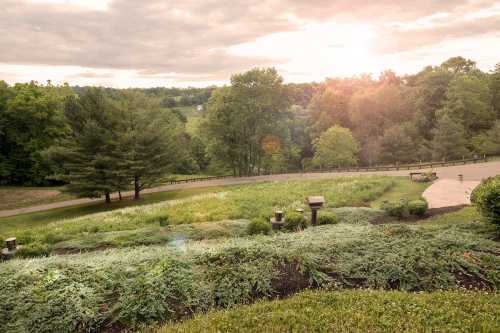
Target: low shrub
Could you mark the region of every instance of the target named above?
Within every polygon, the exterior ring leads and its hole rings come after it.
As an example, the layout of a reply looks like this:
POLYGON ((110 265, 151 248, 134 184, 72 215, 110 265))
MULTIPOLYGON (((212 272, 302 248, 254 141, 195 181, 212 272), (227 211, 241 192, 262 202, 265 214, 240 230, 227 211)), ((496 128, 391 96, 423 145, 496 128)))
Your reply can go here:
POLYGON ((419 216, 423 216, 426 212, 428 208, 428 204, 426 200, 422 198, 423 199, 413 200, 408 202, 408 211, 410 215, 419 216))
POLYGON ((500 175, 494 176, 496 177, 491 177, 481 182, 481 184, 474 189, 471 194, 471 200, 481 214, 482 215, 492 222, 500 226, 500 175))
POLYGON ((332 212, 322 212, 320 211, 317 218, 318 225, 322 225, 335 224, 337 223, 337 219, 336 215, 332 212))
POLYGON ((405 218, 409 216, 408 205, 408 204, 407 200, 403 199, 399 200, 401 201, 394 202, 384 201, 381 205, 381 209, 385 211, 389 216, 395 217, 399 219, 405 218))
POLYGON ((415 200, 409 201, 403 198, 396 202, 383 201, 381 205, 381 209, 385 211, 389 216, 395 217, 399 219, 407 218, 410 216, 423 216, 426 212, 428 208, 428 202, 423 198, 415 200))
POLYGON ((23 258, 34 257, 41 257, 50 255, 50 254, 52 250, 52 246, 39 242, 34 242, 27 245, 20 246, 15 255, 17 257, 23 258))
POLYGON ((250 222, 248 225, 247 229, 247 233, 250 235, 262 234, 266 235, 270 233, 272 228, 270 223, 259 219, 260 220, 255 220, 250 222))
POLYGON ((294 212, 290 212, 286 214, 285 215, 285 222, 283 227, 287 230, 292 231, 297 231, 302 230, 308 227, 309 223, 305 216, 299 213, 294 212))

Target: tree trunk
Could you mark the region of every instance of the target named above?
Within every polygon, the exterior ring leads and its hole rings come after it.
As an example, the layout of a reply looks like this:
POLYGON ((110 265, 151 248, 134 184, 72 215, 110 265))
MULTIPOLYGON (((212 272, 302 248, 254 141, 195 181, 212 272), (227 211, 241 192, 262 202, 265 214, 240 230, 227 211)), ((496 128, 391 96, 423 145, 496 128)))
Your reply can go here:
POLYGON ((139 200, 140 198, 140 192, 139 179, 138 177, 134 177, 134 200, 139 200))
POLYGON ((105 192, 105 202, 107 203, 111 203, 111 199, 110 194, 108 191, 106 194, 105 192))

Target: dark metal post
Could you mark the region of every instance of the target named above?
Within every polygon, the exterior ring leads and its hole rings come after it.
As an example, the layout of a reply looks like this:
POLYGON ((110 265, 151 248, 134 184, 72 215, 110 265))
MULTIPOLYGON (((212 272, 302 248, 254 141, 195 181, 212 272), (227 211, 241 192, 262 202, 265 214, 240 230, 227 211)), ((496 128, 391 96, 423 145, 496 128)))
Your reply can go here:
POLYGON ((311 209, 311 224, 314 226, 316 226, 317 222, 317 209, 311 209))
POLYGON ((275 211, 275 221, 277 222, 281 222, 283 218, 283 211, 275 211))

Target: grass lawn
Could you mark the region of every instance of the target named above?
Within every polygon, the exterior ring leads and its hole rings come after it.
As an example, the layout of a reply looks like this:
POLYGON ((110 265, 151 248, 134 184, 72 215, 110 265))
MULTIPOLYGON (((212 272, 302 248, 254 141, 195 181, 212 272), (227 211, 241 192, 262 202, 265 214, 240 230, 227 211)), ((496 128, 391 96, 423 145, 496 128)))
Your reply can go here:
POLYGON ((10 237, 7 234, 14 234, 20 231, 27 230, 36 227, 43 227, 53 222, 66 219, 71 219, 87 215, 117 210, 129 207, 141 206, 160 202, 168 200, 172 200, 184 198, 208 192, 216 192, 221 190, 221 188, 216 187, 198 188, 147 194, 143 194, 141 200, 137 201, 127 198, 121 201, 115 200, 111 204, 101 203, 94 203, 75 206, 19 215, 10 217, 6 217, 0 218, 0 238, 10 237))
POLYGON ((0 187, 0 210, 8 210, 18 208, 33 206, 68 200, 75 199, 70 194, 60 193, 61 187, 0 187))
POLYGON ((395 180, 395 184, 390 190, 386 192, 381 196, 374 200, 370 205, 375 208, 379 208, 383 201, 398 201, 402 198, 405 198, 409 201, 419 199, 422 195, 426 188, 430 186, 433 183, 425 183, 413 182, 409 181, 406 177, 396 177, 395 180))
POLYGON ((167 325, 157 330, 151 329, 146 332, 168 333, 173 332, 358 332, 385 332, 500 332, 500 296, 496 294, 465 292, 449 292, 415 293, 353 290, 340 292, 308 291, 284 300, 262 301, 252 305, 219 311, 213 311, 205 315, 199 315, 182 323, 167 325))

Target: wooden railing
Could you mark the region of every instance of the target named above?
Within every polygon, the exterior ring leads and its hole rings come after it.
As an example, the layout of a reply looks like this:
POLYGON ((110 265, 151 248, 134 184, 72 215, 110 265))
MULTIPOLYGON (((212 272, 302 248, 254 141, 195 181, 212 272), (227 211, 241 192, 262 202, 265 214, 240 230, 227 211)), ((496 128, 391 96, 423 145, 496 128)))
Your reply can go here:
MULTIPOLYGON (((324 173, 347 172, 359 172, 382 171, 414 170, 421 169, 425 169, 437 167, 461 165, 475 163, 488 162, 487 156, 482 158, 467 159, 437 162, 431 162, 383 166, 365 166, 355 167, 335 168, 316 170, 283 172, 279 173, 264 173, 254 176, 269 175, 287 174, 306 173, 324 173)), ((165 184, 177 184, 208 181, 229 178, 236 178, 249 177, 247 176, 221 175, 219 176, 213 176, 193 178, 166 181, 165 184)))

